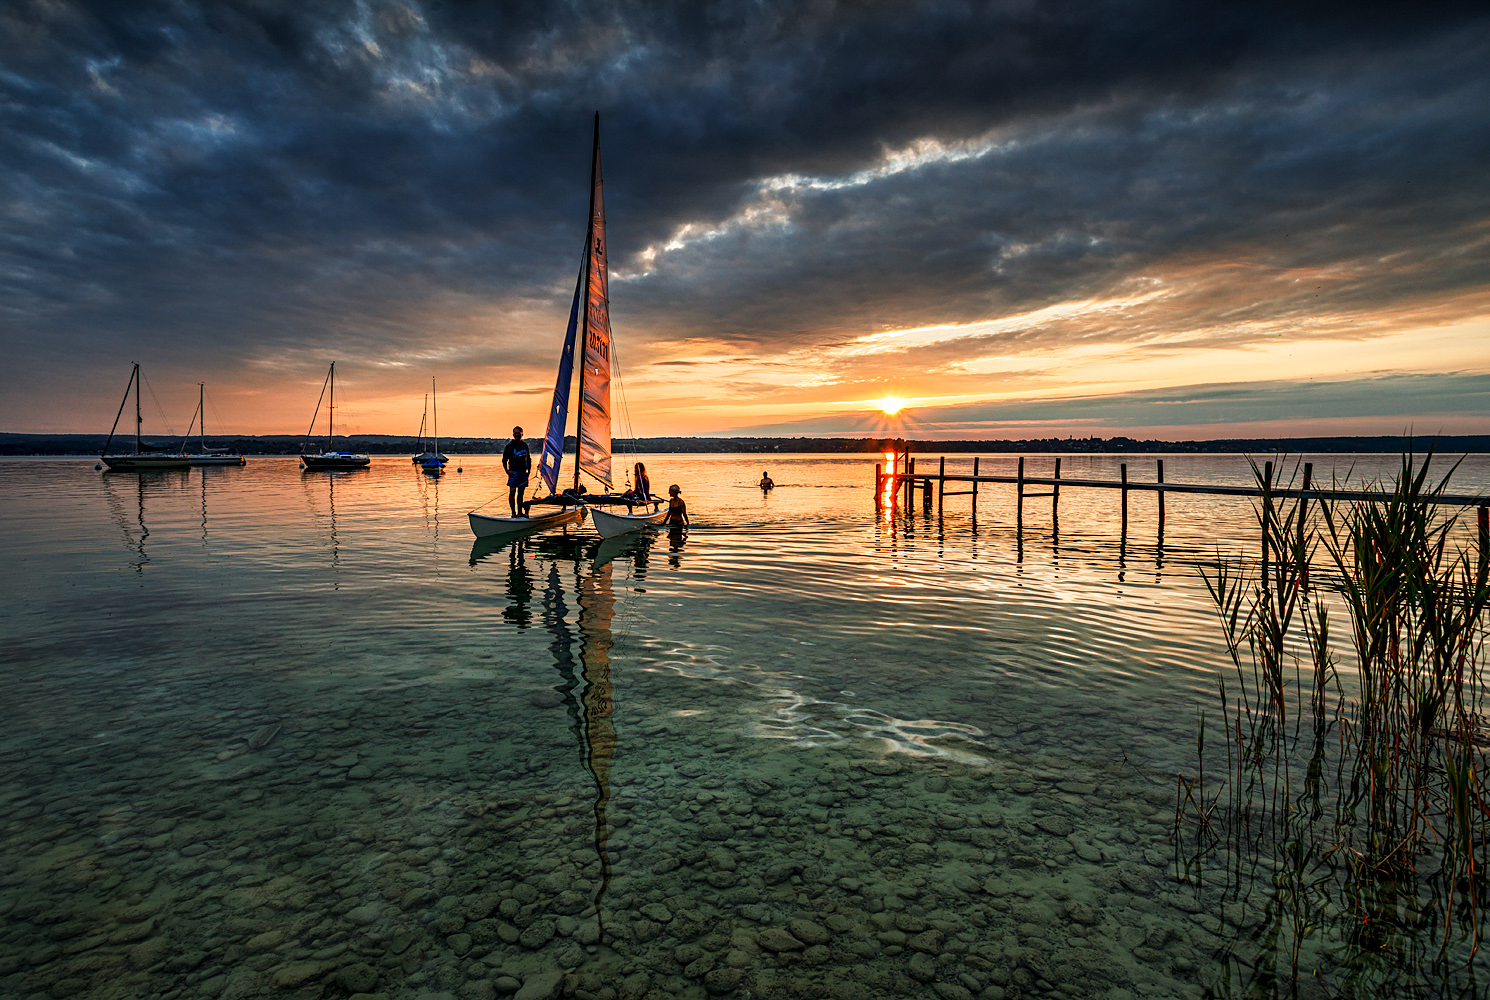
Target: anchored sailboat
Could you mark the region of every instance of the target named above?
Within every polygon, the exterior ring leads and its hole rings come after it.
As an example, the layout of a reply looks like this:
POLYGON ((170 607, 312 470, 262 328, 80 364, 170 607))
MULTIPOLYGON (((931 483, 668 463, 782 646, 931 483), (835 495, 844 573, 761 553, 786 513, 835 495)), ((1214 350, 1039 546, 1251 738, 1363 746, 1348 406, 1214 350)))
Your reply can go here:
MULTIPOLYGON (((583 259, 577 281, 561 356, 539 470, 550 495, 530 501, 529 506, 559 505, 561 513, 546 516, 558 519, 578 503, 588 509, 599 533, 610 538, 659 521, 667 514, 658 498, 613 493, 611 466, 611 337, 608 290, 607 240, 597 114, 595 119, 589 219, 583 259), (573 487, 557 493, 578 333, 582 326, 584 333, 580 362, 580 405, 577 417, 577 449, 573 487), (580 481, 581 472, 587 473, 607 489, 603 494, 588 494, 580 481), (625 512, 603 509, 625 507, 625 512)), ((535 519, 509 518, 488 520, 522 524, 535 519)), ((477 513, 471 513, 472 527, 481 536, 477 513)))
MULTIPOLYGON (((189 456, 191 466, 242 466, 247 463, 244 457, 228 448, 215 449, 207 446, 205 439, 205 383, 199 383, 199 405, 193 419, 194 424, 200 419, 200 453, 189 456)), ((192 429, 190 425, 187 433, 188 439, 192 429)))
POLYGON ((432 412, 433 450, 423 454, 420 464, 423 472, 428 475, 437 476, 441 475, 448 459, 440 452, 438 434, 437 411, 437 398, 435 390, 435 381, 432 376, 430 398, 432 405, 432 412))
POLYGON ((343 451, 334 451, 334 376, 335 362, 330 365, 326 380, 302 448, 301 460, 306 470, 327 470, 363 468, 370 464, 370 456, 343 451), (309 440, 318 416, 321 402, 326 396, 328 384, 330 389, 330 396, 328 408, 328 437, 326 450, 319 455, 309 455, 309 440))
MULTIPOLYGON (((431 459, 436 460, 441 468, 448 462, 448 458, 439 451, 437 431, 437 402, 436 409, 435 431, 433 436, 432 449, 430 440, 426 438, 425 430, 430 422, 430 412, 433 393, 425 395, 424 404, 419 432, 419 452, 412 457, 412 463, 417 466, 425 467, 431 459)), ((435 383, 432 377, 432 391, 435 383)))
POLYGON ((141 433, 142 421, 140 390, 142 380, 140 364, 135 363, 115 421, 100 457, 111 471, 152 471, 189 469, 190 461, 184 451, 184 442, 175 446, 150 445, 142 441, 141 433), (136 408, 135 432, 136 444, 134 455, 107 455, 132 387, 134 392, 136 408))

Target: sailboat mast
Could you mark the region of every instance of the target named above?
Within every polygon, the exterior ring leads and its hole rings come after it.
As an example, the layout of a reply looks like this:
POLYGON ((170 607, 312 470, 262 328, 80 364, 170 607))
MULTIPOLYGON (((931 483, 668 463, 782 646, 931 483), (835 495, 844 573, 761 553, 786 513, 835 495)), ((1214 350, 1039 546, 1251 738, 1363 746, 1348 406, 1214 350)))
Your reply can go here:
POLYGON ((204 383, 199 383, 199 406, 200 424, 199 428, 201 439, 201 445, 204 452, 206 451, 205 436, 205 420, 204 397, 204 383))
POLYGON ((438 422, 437 395, 434 376, 432 378, 432 426, 434 441, 434 450, 437 460, 440 453, 438 434, 438 422))
POLYGON ((141 426, 142 422, 140 392, 140 365, 135 362, 133 375, 135 384, 136 418, 136 445, 135 454, 139 455, 141 451, 141 426))
POLYGON ((327 452, 334 451, 334 389, 335 385, 334 376, 334 361, 330 366, 330 400, 328 410, 328 441, 327 452))
POLYGON ((585 353, 589 335, 589 321, 591 305, 591 292, 590 277, 591 245, 594 235, 595 184, 598 161, 599 127, 599 111, 595 112, 589 204, 584 260, 584 274, 582 282, 585 291, 581 320, 583 333, 578 348, 580 367, 580 403, 576 419, 576 440, 574 482, 576 495, 580 484, 581 451, 583 439, 582 429, 585 407, 585 353))

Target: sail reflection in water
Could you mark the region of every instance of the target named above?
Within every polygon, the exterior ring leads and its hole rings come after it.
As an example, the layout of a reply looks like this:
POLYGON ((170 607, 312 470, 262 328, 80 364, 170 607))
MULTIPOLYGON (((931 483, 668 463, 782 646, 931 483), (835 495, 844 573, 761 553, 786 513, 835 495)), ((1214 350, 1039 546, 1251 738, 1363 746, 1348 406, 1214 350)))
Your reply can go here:
POLYGON ((596 797, 594 806, 596 851, 601 865, 601 880, 594 900, 597 910, 611 879, 611 863, 607 848, 609 830, 606 811, 611 797, 610 772, 617 744, 613 720, 613 687, 610 656, 613 643, 611 628, 614 606, 611 577, 612 565, 608 562, 589 574, 580 576, 579 591, 582 675, 584 682, 580 697, 587 768, 595 783, 596 797))
POLYGON ((514 602, 502 611, 504 619, 522 629, 533 624, 529 605, 535 589, 535 577, 543 579, 540 622, 552 638, 548 647, 561 681, 553 688, 563 697, 582 762, 594 785, 594 845, 600 876, 592 901, 602 940, 605 922, 599 910, 612 878, 612 862, 608 847, 610 828, 608 810, 612 797, 610 775, 618 744, 614 723, 614 684, 611 672, 615 607, 612 560, 629 553, 643 573, 647 552, 655 539, 651 536, 630 536, 600 542, 562 534, 514 539, 477 540, 471 554, 472 565, 506 548, 509 562, 505 593, 514 602), (548 564, 535 573, 529 562, 535 559, 548 564))

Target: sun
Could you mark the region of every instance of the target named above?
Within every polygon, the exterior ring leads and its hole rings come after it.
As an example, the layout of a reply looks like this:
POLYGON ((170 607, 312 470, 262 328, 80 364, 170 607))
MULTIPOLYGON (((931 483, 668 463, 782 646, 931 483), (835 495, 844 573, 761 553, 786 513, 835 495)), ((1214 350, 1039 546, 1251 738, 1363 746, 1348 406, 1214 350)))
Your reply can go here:
POLYGON ((899 398, 890 397, 878 400, 878 406, 885 413, 889 415, 895 415, 904 407, 905 401, 899 398))

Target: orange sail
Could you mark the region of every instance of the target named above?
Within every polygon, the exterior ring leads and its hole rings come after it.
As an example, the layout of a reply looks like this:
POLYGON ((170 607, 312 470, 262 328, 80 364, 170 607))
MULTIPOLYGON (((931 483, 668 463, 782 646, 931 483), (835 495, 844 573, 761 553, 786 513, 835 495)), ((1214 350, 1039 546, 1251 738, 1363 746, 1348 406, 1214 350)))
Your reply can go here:
POLYGON ((581 379, 582 397, 579 425, 578 466, 609 488, 612 484, 610 383, 611 373, 611 333, 609 315, 606 233, 599 140, 599 117, 596 113, 592 177, 590 232, 586 253, 585 329, 581 379))

